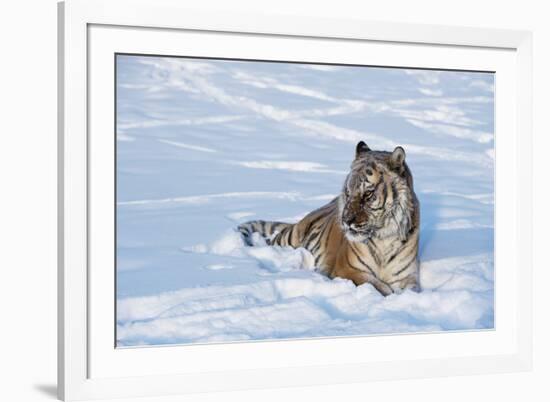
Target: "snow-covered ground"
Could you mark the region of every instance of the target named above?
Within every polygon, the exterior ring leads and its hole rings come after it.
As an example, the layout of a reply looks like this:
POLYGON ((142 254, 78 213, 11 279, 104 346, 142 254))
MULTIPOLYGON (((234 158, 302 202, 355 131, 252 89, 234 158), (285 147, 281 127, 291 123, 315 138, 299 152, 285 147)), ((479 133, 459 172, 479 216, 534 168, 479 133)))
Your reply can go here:
POLYGON ((117 56, 117 341, 120 346, 353 335, 494 328, 493 250, 493 172, 494 167, 493 74, 396 69, 127 56, 117 56), (421 293, 408 292, 383 298, 369 284, 356 287, 348 280, 330 280, 316 272, 311 257, 306 251, 268 247, 256 238, 257 247, 246 247, 234 229, 239 223, 253 219, 296 221, 338 194, 359 140, 365 140, 372 149, 391 150, 398 144, 405 148, 421 206, 421 293))

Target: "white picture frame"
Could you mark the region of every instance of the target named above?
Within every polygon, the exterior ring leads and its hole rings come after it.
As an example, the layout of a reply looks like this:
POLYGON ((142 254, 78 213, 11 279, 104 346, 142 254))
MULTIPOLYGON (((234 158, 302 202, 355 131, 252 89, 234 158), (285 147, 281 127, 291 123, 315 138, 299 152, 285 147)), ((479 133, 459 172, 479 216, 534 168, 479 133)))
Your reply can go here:
POLYGON ((291 16, 227 14, 188 10, 179 0, 69 0, 59 4, 59 258, 58 396, 65 400, 156 396, 186 393, 365 381, 530 370, 532 357, 531 324, 531 231, 532 227, 531 110, 531 33, 519 31, 339 20, 326 20, 291 16), (114 348, 114 288, 107 262, 98 270, 96 261, 108 261, 112 231, 109 227, 112 212, 100 201, 112 191, 112 183, 96 180, 111 173, 114 165, 97 163, 114 139, 97 135, 94 130, 112 127, 111 108, 101 109, 113 96, 100 81, 114 80, 105 60, 118 52, 161 54, 177 54, 190 36, 197 45, 192 55, 277 59, 277 49, 284 49, 284 59, 350 63, 358 57, 350 50, 359 45, 369 49, 380 65, 434 68, 490 69, 497 72, 496 97, 496 218, 496 327, 494 331, 448 333, 445 337, 429 334, 298 340, 249 343, 122 349, 114 348), (395 350, 395 356, 383 357, 376 350, 395 350), (340 353, 346 350, 364 350, 372 353, 340 353), (314 49, 304 54, 304 40, 314 49), (319 56, 322 50, 331 48, 330 56, 319 56))

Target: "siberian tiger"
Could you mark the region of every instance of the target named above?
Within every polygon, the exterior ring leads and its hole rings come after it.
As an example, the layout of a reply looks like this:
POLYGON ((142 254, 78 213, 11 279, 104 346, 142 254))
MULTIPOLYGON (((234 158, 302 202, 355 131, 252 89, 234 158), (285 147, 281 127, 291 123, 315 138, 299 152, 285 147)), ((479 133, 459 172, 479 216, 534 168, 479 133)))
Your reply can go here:
POLYGON ((369 282, 383 295, 400 292, 404 289, 420 290, 418 253, 419 233, 419 203, 413 189, 413 178, 405 160, 405 150, 397 146, 393 152, 373 151, 362 141, 357 144, 355 158, 340 195, 324 206, 310 213, 295 224, 278 222, 252 221, 241 224, 238 229, 248 245, 252 245, 251 239, 252 233, 257 232, 271 245, 301 247, 307 249, 314 256, 316 269, 331 278, 339 277, 349 279, 357 285, 369 282))

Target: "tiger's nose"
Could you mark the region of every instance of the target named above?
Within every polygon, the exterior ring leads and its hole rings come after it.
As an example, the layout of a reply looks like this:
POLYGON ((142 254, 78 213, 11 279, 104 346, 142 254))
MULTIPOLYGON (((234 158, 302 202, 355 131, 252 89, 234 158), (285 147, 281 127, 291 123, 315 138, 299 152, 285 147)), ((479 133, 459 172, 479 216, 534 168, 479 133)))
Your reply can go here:
POLYGON ((349 228, 355 229, 356 227, 356 222, 355 217, 351 217, 344 220, 344 223, 346 227, 351 227, 349 228))
POLYGON ((353 211, 347 211, 347 213, 344 218, 347 223, 351 224, 356 222, 359 216, 359 215, 357 212, 353 211))

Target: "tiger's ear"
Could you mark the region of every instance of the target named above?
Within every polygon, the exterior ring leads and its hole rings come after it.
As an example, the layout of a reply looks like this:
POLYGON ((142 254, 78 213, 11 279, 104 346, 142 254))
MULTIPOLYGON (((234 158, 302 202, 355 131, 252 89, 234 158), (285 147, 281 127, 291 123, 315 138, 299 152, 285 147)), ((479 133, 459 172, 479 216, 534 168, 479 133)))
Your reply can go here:
POLYGON ((404 149, 400 146, 397 146, 392 153, 390 157, 390 163, 393 168, 398 168, 402 167, 405 160, 405 153, 404 149))
POLYGON ((369 151, 370 151, 370 149, 367 144, 363 141, 361 141, 357 144, 356 149, 356 158, 360 156, 360 155, 369 151))

